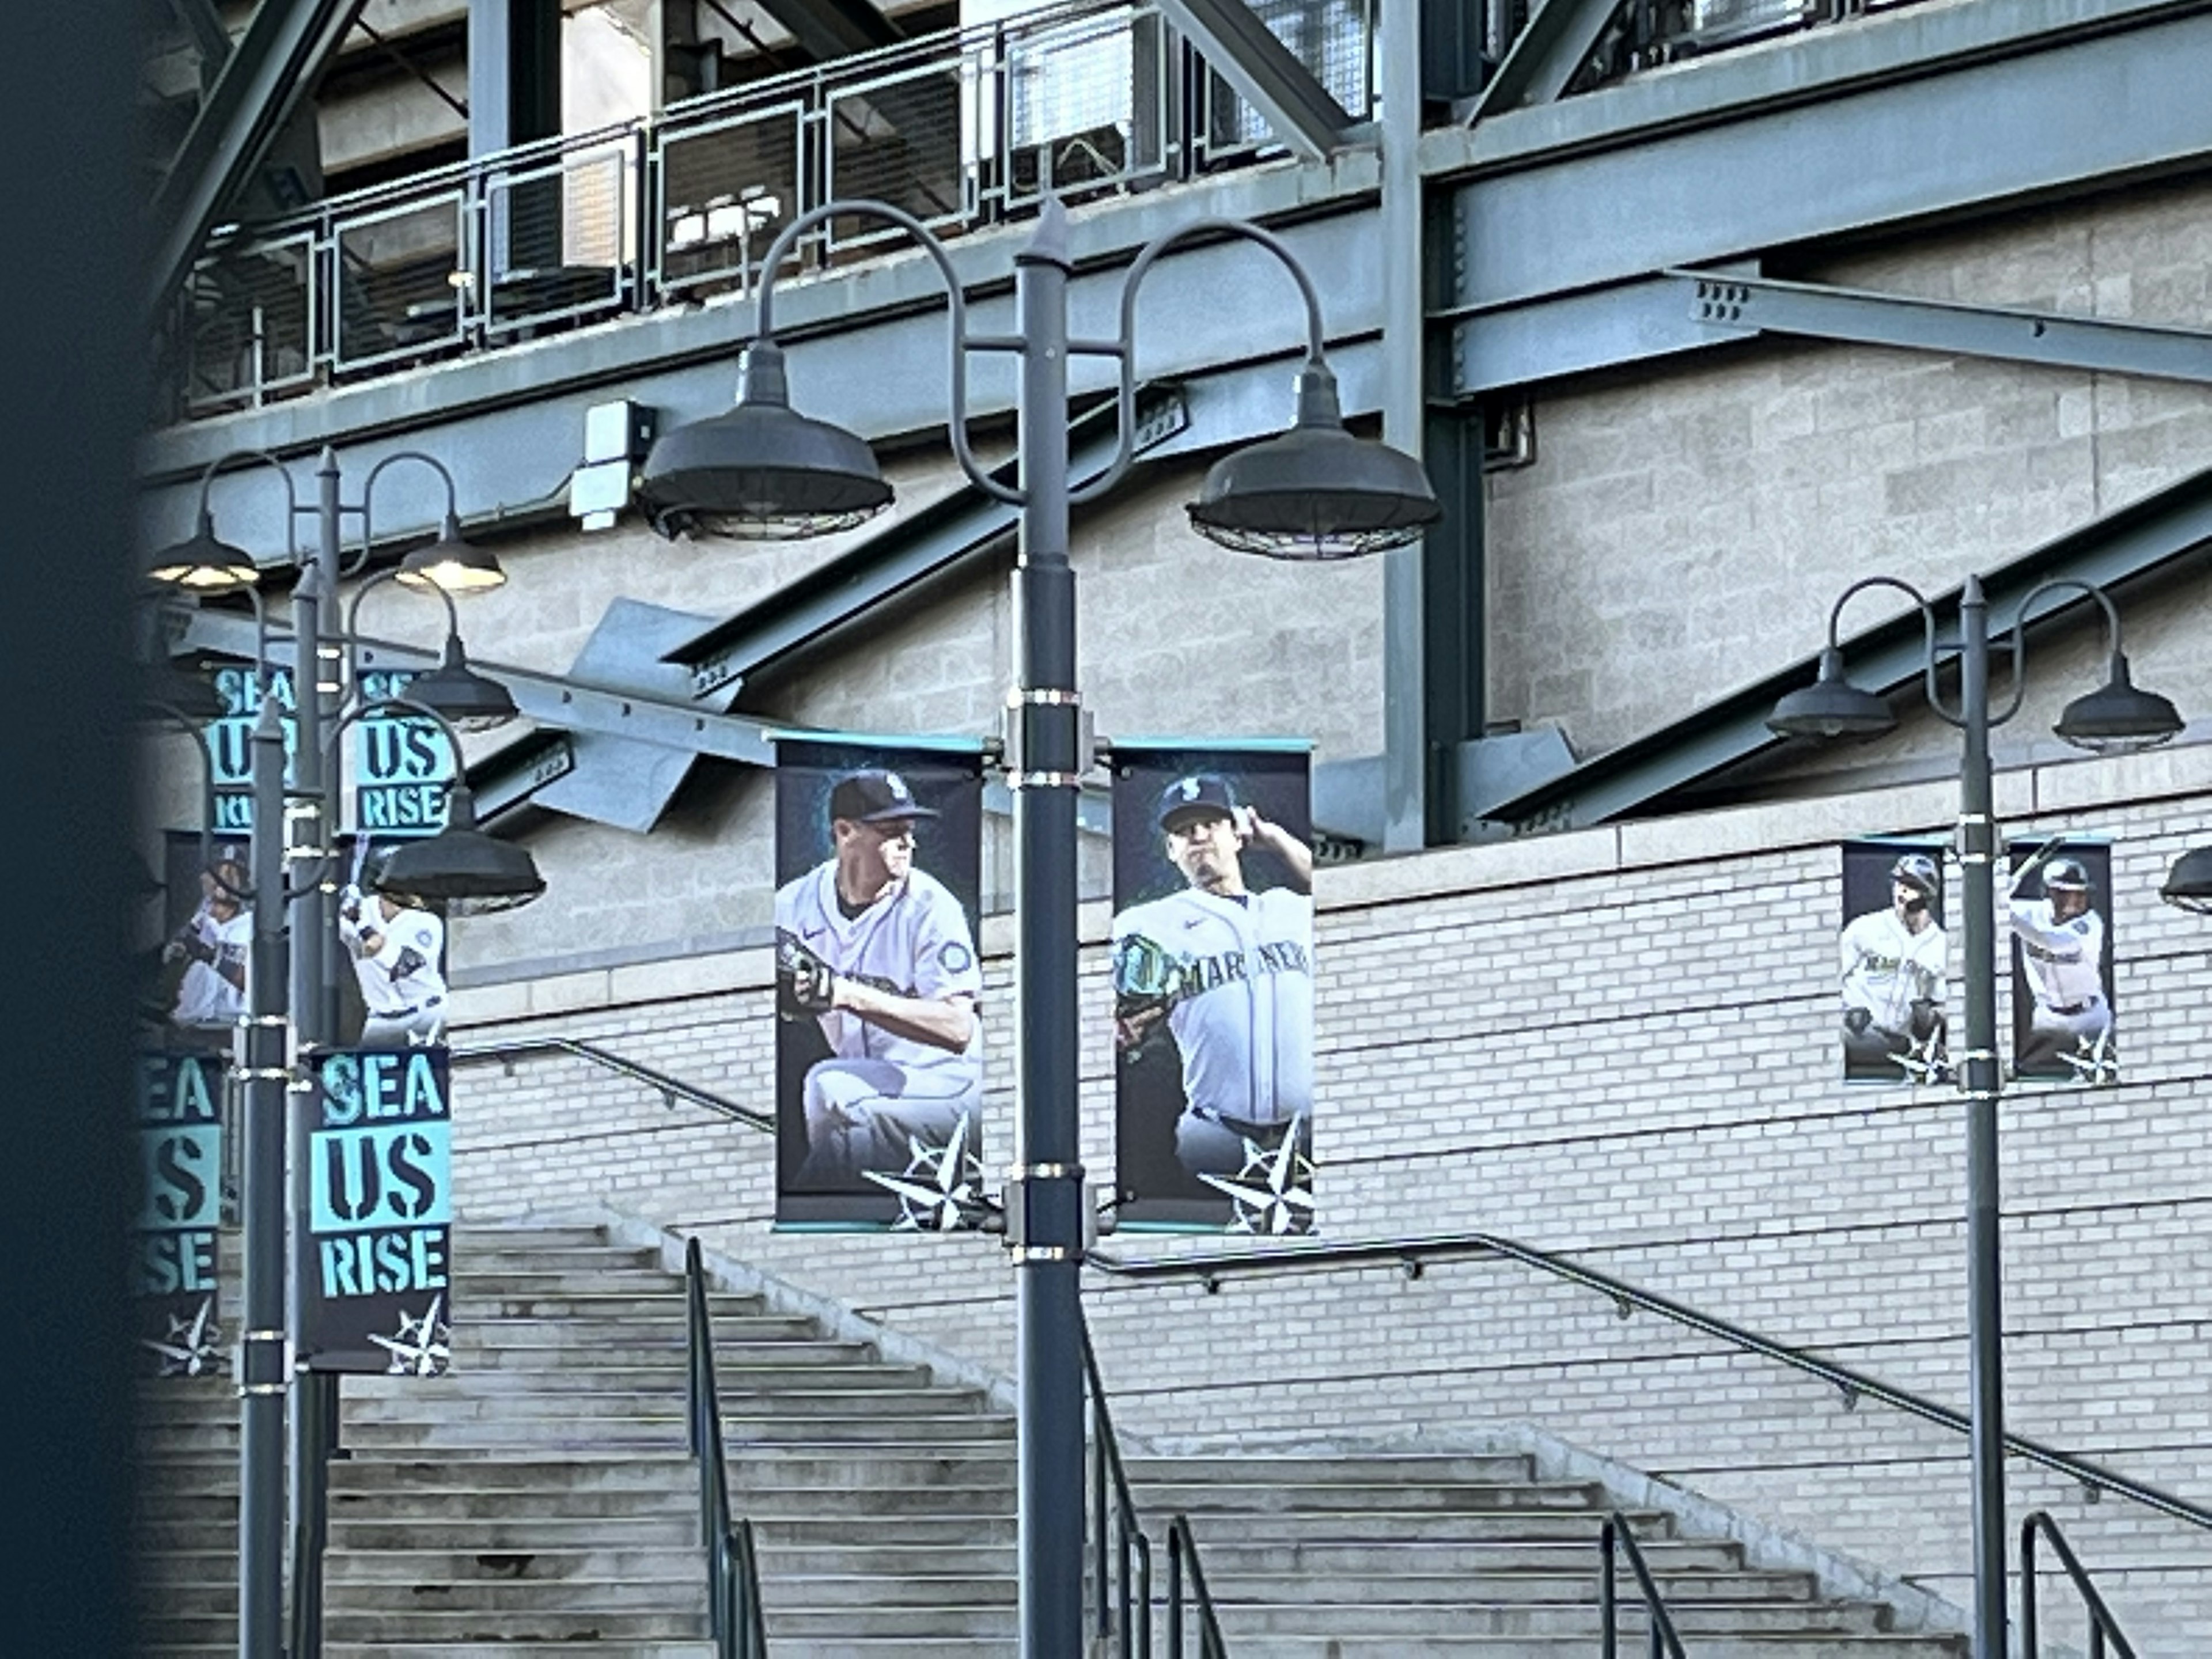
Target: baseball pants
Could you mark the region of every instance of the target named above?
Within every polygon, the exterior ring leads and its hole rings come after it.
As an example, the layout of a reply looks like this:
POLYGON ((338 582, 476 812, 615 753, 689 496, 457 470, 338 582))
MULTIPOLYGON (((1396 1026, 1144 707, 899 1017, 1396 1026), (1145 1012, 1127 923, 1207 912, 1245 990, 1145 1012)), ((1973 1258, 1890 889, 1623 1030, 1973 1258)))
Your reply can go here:
POLYGON ((809 1150, 799 1176, 806 1184, 851 1185, 864 1170, 897 1174, 913 1161, 915 1140, 929 1149, 946 1146, 963 1115, 973 1120, 981 1104, 981 1080, 971 1065, 909 1067, 876 1059, 834 1059, 818 1063, 807 1073, 803 1099, 809 1150))

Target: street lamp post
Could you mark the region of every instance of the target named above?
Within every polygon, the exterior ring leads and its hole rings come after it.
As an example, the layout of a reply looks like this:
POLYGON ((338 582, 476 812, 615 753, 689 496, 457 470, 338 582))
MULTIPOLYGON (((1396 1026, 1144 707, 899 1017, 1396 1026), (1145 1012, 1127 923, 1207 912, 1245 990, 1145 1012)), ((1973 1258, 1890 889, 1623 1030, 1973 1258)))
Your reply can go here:
MULTIPOLYGON (((295 1166, 287 1196, 285 1146, 291 1048, 304 1053, 335 1036, 337 967, 326 943, 332 922, 331 842, 339 815, 337 770, 325 748, 337 738, 346 686, 335 668, 343 635, 333 624, 346 514, 361 518, 364 553, 373 541, 369 506, 378 476, 403 459, 428 464, 444 480, 447 501, 438 538, 385 574, 441 592, 449 620, 445 661, 403 710, 479 726, 514 714, 511 697, 465 667, 450 592, 492 586, 505 579, 494 556, 460 541, 453 477, 432 458, 410 450, 384 458, 368 475, 359 504, 344 503, 336 452, 325 446, 318 462, 316 501, 304 506, 283 463, 259 451, 223 455, 201 475, 195 535, 153 557, 149 574, 189 593, 246 590, 260 611, 256 561, 216 538, 209 495, 216 475, 240 460, 269 465, 284 481, 288 528, 307 515, 317 521, 316 545, 302 556, 292 599, 295 734, 289 757, 276 699, 267 695, 266 626, 256 680, 264 689, 251 744, 254 934, 237 1066, 245 1085, 241 1206, 245 1285, 240 1358, 240 1652, 242 1659, 273 1659, 283 1650, 284 1524, 287 1507, 284 1397, 294 1385, 289 1502, 297 1541, 319 1538, 326 1500, 327 1450, 337 1421, 335 1376, 293 1372, 288 1346, 299 1330, 297 1284, 287 1297, 286 1215, 305 1212, 305 1165, 295 1166), (296 885, 288 882, 288 866, 307 866, 296 885)), ((543 889, 525 854, 511 848, 527 872, 482 853, 465 786, 457 781, 447 832, 426 842, 429 878, 452 896, 521 902, 543 889)), ((319 1555, 311 1543, 295 1553, 295 1613, 319 1607, 319 1555)))
POLYGON ((1066 214, 1048 198, 1032 240, 1016 256, 1017 336, 970 336, 962 289, 941 243, 913 216, 878 201, 830 202, 784 228, 764 259, 756 338, 744 349, 736 408, 664 434, 646 461, 639 492, 660 532, 793 538, 854 526, 889 505, 892 495, 862 439, 791 410, 771 319, 775 277, 801 235, 835 216, 869 216, 903 228, 937 264, 951 300, 951 443, 973 485, 1019 511, 1014 689, 1007 694, 1006 765, 1014 801, 1018 1127, 1006 1190, 1007 1238, 1017 1271, 1019 1642, 1026 1659, 1066 1659, 1083 1651, 1083 1370, 1079 1283, 1090 1204, 1079 1158, 1077 1097, 1077 787, 1092 757, 1076 687, 1075 580, 1068 558, 1071 507, 1098 498, 1129 470, 1135 428, 1134 305, 1143 275, 1170 246, 1199 235, 1241 236, 1273 252, 1296 280, 1305 305, 1309 338, 1292 430, 1217 462, 1188 512, 1199 533, 1240 550, 1296 559, 1347 557, 1414 541, 1441 514, 1419 462, 1343 430, 1313 284, 1279 240, 1242 221, 1204 220, 1165 234, 1141 251, 1124 278, 1117 338, 1070 338, 1066 214), (1008 487, 977 464, 966 439, 965 358, 971 350, 1018 356, 1018 483, 1008 487), (1075 354, 1110 358, 1119 365, 1117 455, 1100 475, 1072 483, 1067 429, 1068 360, 1075 354))
POLYGON ((1954 713, 1941 695, 1936 611, 1916 588, 1893 578, 1875 575, 1853 584, 1835 601, 1814 685, 1784 696, 1766 723, 1781 735, 1821 738, 1877 735, 1894 728, 1895 716, 1885 699, 1850 684, 1844 672, 1837 627, 1847 600, 1875 586, 1903 592, 1919 608, 1923 622, 1923 683, 1929 706, 1963 733, 1957 852, 1962 871, 1966 1045, 1959 1075, 1966 1105, 1968 1291, 1972 1491, 1973 1652, 1976 1659, 2006 1659, 2006 1571, 1999 1160, 2001 1074, 1996 1052, 1995 879, 1998 837, 1994 815, 1990 731, 2018 714, 2024 693, 2024 629, 2035 602, 2047 592, 2072 589, 2095 599, 2106 613, 2109 664, 2106 684, 2068 705, 2053 730, 2076 746, 2108 752, 2153 745, 2175 736, 2184 724, 2171 702, 2133 687, 2120 646, 2118 612, 2101 588, 2070 579, 2045 582, 2022 599, 2009 631, 2011 694, 2004 707, 1992 713, 1990 699, 1990 644, 1987 601, 1978 576, 1967 577, 1960 601, 1959 707, 1954 713))

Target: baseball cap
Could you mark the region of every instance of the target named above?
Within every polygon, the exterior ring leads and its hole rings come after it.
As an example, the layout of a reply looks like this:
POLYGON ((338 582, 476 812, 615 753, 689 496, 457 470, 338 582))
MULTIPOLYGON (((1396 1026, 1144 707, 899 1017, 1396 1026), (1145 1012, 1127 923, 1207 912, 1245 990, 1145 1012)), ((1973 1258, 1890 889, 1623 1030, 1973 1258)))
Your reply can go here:
POLYGON ((1242 805, 1229 781, 1217 774, 1203 773, 1187 775, 1169 785, 1161 793, 1155 818, 1161 830, 1172 829, 1179 820, 1188 817, 1225 815, 1233 817, 1242 805))
POLYGON ((872 823, 896 819, 932 818, 940 816, 935 810, 918 804, 908 782, 896 771, 870 769, 854 773, 839 781, 830 795, 829 817, 860 823, 872 823))

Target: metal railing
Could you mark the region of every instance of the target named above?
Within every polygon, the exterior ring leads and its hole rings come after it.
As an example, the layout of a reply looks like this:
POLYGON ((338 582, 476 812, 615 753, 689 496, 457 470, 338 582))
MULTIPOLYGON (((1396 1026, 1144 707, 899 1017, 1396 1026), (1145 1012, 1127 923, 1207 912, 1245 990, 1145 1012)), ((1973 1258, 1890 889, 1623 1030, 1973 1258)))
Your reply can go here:
MULTIPOLYGON (((757 286, 762 256, 786 224, 825 201, 865 195, 902 206, 940 235, 956 235, 1031 213, 1048 193, 1074 202, 1265 160, 1275 143, 1264 122, 1144 0, 1073 3, 836 60, 684 102, 651 118, 526 145, 321 203, 278 221, 226 229, 193 267, 168 328, 166 368, 176 418, 214 414, 598 319, 757 286)), ((1358 119, 1371 112, 1375 0, 1256 0, 1259 16, 1358 119)), ((889 233, 878 223, 832 219, 800 240, 793 258, 804 269, 875 254, 889 233)))
MULTIPOLYGON (((1139 1281, 1197 1278, 1212 1291, 1230 1276, 1389 1264, 1418 1279, 1428 1261, 1498 1256, 1606 1295, 1623 1312, 1646 1311, 1821 1380, 1838 1390, 1848 1406, 1869 1399, 1965 1436, 1971 1427, 1967 1415, 1638 1287, 1622 1279, 1497 1235, 1471 1232, 1394 1240, 1273 1249, 1131 1261, 1091 1252, 1086 1263, 1110 1275, 1139 1281)), ((2007 1452, 2098 1491, 2111 1492, 2197 1527, 2212 1530, 2212 1511, 2142 1482, 2009 1431, 2003 1437, 2007 1452)))
POLYGON ((1616 1554, 1626 1554, 1647 1614, 1647 1659, 1685 1659, 1684 1650, 1654 1579, 1626 1519, 1619 1510, 1613 1510, 1602 1523, 1600 1534, 1601 1579, 1601 1659, 1618 1659, 1618 1603, 1616 1554))
POLYGON ((1151 1659, 1152 1545, 1141 1525, 1111 1421, 1103 1381, 1085 1319, 1081 1332, 1090 1413, 1091 1481, 1090 1526, 1097 1598, 1095 1631, 1099 1643, 1115 1638, 1121 1659, 1151 1659))
POLYGON ((2134 1650, 2051 1516, 2040 1510, 2027 1516, 2021 1529, 2021 1628, 2022 1659, 2040 1659, 2038 1620, 2036 1541, 2039 1534, 2046 1536, 2084 1606, 2087 1620, 2087 1659, 2106 1659, 2108 1650, 2119 1659, 2136 1659, 2134 1650))
POLYGON ((661 1095, 665 1103, 672 1106, 680 1098, 772 1135, 777 1127, 773 1117, 739 1104, 728 1098, 590 1042, 560 1037, 538 1037, 456 1048, 450 1052, 453 1066, 504 1061, 532 1054, 556 1053, 571 1055, 644 1084, 661 1095))
POLYGON ((732 1518, 702 1257, 699 1241, 687 1240, 685 1267, 687 1314, 687 1429, 691 1453, 698 1461, 701 1480, 701 1540, 708 1553, 709 1611, 717 1659, 766 1659, 767 1646, 757 1558, 750 1521, 732 1518))
POLYGON ((1568 89, 1574 91, 1605 84, 1632 73, 1788 34, 1825 27, 1910 3, 1917 0, 1629 0, 1619 9, 1568 89))
POLYGON ((1195 1540, 1186 1516, 1179 1513, 1171 1519, 1169 1528, 1169 1587, 1167 1652, 1170 1659, 1181 1659, 1184 1650, 1185 1607, 1182 1589, 1186 1566, 1191 1588, 1191 1604, 1197 1615, 1199 1628, 1199 1659, 1227 1659, 1227 1650, 1200 1561, 1195 1540))

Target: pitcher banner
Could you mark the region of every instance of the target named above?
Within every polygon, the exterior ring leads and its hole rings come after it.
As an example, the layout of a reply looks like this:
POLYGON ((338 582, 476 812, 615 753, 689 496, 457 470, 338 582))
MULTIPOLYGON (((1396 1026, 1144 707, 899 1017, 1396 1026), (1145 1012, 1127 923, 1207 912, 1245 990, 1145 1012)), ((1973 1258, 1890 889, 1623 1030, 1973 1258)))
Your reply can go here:
POLYGON ((1950 946, 1945 924, 1944 844, 1928 840, 1871 839, 1843 844, 1839 905, 1843 920, 1837 946, 1844 1076, 1848 1082, 1918 1085, 1947 1084, 1954 1079, 1948 1049, 1950 946))
POLYGON ((1208 747, 1115 744, 1113 755, 1114 889, 1111 963, 1120 1224, 1302 1235, 1315 1225, 1312 1155, 1314 981, 1310 758, 1305 744, 1208 747))
POLYGON ((227 1067, 223 1057, 211 1053, 170 1050, 140 1054, 137 1068, 135 1124, 140 1177, 133 1261, 136 1319, 143 1370, 158 1376, 218 1375, 228 1368, 220 1326, 218 1235, 222 1207, 222 1103, 227 1067))
POLYGON ((2111 846, 2100 838, 2015 840, 2008 846, 2009 878, 2001 908, 2013 939, 2012 1000, 2014 1072, 2018 1078, 2097 1085, 2118 1083, 2119 1072, 2112 980, 2111 846))
POLYGON ((977 942, 981 884, 981 746, 974 740, 811 735, 777 738, 775 961, 778 1225, 948 1231, 976 1224, 981 1173, 984 1058, 990 1040, 977 942))
POLYGON ((295 1095, 294 1156, 302 1163, 307 1207, 296 1230, 300 1364, 317 1370, 435 1376, 450 1364, 451 1149, 448 1050, 438 1046, 319 1051, 307 1060, 312 1087, 295 1095))

